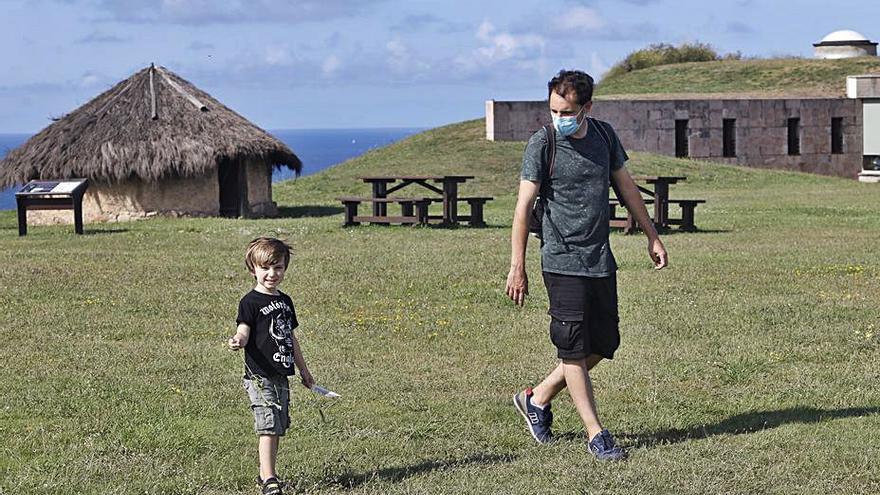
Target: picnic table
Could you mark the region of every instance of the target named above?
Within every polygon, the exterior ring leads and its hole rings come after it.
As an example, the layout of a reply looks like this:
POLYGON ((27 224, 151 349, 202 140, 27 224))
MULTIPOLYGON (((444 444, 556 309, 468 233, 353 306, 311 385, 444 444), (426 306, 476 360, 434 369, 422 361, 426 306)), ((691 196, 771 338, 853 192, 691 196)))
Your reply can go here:
MULTIPOLYGON (((657 229, 665 229, 672 225, 679 225, 681 230, 690 231, 696 230, 694 219, 694 211, 697 205, 705 202, 705 200, 695 199, 670 199, 669 186, 688 179, 684 176, 659 176, 637 175, 632 177, 636 182, 639 190, 645 197, 646 206, 653 203, 653 221, 657 229), (682 214, 681 218, 669 218, 669 203, 678 204, 681 208, 682 214)), ((624 233, 631 233, 638 227, 628 211, 625 218, 615 216, 615 210, 616 206, 625 206, 617 200, 610 200, 611 212, 611 226, 624 228, 624 233)))
POLYGON ((379 176, 363 176, 357 178, 371 185, 372 195, 368 198, 346 197, 340 199, 346 207, 346 226, 360 223, 355 219, 357 205, 361 202, 372 202, 372 217, 360 217, 361 221, 368 221, 372 223, 426 223, 431 219, 440 219, 444 225, 456 225, 462 221, 468 221, 471 226, 484 226, 482 208, 485 202, 494 198, 488 197, 459 197, 459 185, 475 178, 471 175, 383 175, 379 176), (405 198, 390 195, 412 185, 419 186, 418 191, 430 196, 419 195, 405 198), (426 207, 432 202, 442 202, 442 216, 427 216, 426 207), (399 217, 388 216, 388 203, 401 203, 403 216, 399 217), (458 215, 458 204, 461 200, 468 202, 471 208, 470 215, 458 215))

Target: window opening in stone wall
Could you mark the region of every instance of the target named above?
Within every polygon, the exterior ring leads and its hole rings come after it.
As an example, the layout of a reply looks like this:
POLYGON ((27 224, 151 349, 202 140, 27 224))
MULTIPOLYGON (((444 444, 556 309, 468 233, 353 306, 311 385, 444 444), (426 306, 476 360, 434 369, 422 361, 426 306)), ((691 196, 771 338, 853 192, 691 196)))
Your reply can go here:
POLYGON ((842 131, 843 117, 833 117, 831 120, 831 150, 832 154, 843 154, 843 133, 842 131))
POLYGON ((800 155, 800 139, 799 118, 789 118, 787 122, 788 132, 788 155, 800 155))
POLYGON ((723 119, 723 129, 722 127, 723 135, 722 137, 723 157, 736 157, 736 148, 735 125, 736 119, 723 119))
POLYGON ((675 119, 675 156, 680 158, 687 157, 689 153, 688 138, 688 119, 675 119))

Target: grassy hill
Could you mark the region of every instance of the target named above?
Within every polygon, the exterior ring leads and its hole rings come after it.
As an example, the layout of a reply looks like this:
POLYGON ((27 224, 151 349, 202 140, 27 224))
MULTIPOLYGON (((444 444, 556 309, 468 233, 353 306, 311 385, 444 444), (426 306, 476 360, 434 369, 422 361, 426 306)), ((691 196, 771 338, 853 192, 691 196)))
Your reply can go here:
POLYGON ((0 493, 161 493, 252 494, 256 447, 241 379, 241 355, 225 350, 239 297, 253 286, 241 260, 246 242, 263 233, 288 238, 296 251, 284 288, 296 301, 303 351, 318 382, 340 392, 344 398, 319 416, 315 397, 293 383, 292 430, 281 443, 279 470, 294 488, 310 493, 830 493, 880 492, 880 305, 880 258, 876 257, 880 188, 850 180, 729 166, 635 153, 629 165, 634 172, 684 174, 689 180, 672 188, 673 196, 708 199, 696 212, 700 233, 664 235, 672 265, 659 273, 650 268, 644 236, 611 235, 619 265, 622 346, 613 362, 600 364, 593 374, 602 420, 631 452, 631 459, 620 465, 599 464, 587 455, 580 421, 564 393, 554 405, 558 443, 535 446, 510 401, 513 393, 541 378, 556 362, 547 333, 546 301, 535 244, 528 247, 531 294, 525 308, 515 308, 502 293, 509 262, 509 228, 523 143, 486 142, 481 120, 431 130, 315 175, 277 185, 275 194, 285 216, 277 219, 153 219, 134 223, 86 225, 87 236, 74 236, 70 226, 32 227, 27 237, 18 238, 14 211, 0 214, 0 493), (467 172, 478 177, 464 191, 496 196, 487 206, 488 228, 341 227, 340 194, 368 194, 358 174, 467 172))
POLYGON ((775 95, 785 94, 811 96, 845 96, 845 76, 873 73, 880 73, 880 57, 864 57, 838 60, 800 59, 731 60, 664 65, 633 71, 611 79, 604 79, 597 85, 596 98, 624 95, 714 93, 741 93, 775 95))

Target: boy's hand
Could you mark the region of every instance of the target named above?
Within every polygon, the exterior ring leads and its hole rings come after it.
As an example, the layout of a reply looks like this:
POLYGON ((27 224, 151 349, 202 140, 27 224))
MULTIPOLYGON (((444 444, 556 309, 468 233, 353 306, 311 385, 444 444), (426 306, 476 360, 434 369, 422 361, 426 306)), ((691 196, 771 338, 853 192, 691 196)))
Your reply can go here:
POLYGON ((247 338, 239 334, 236 334, 228 340, 229 349, 235 351, 239 350, 247 345, 247 338))
POLYGON ((305 388, 310 389, 315 383, 315 381, 307 368, 301 368, 300 371, 301 380, 302 384, 305 388))

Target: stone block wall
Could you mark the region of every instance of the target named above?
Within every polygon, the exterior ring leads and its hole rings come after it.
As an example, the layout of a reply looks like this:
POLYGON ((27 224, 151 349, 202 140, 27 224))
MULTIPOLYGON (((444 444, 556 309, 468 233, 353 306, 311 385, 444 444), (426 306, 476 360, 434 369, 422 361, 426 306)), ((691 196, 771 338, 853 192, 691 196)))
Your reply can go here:
MULTIPOLYGON (((216 168, 209 172, 199 177, 168 179, 152 183, 147 183, 139 180, 116 184, 97 183, 91 182, 83 199, 83 223, 127 221, 159 215, 168 216, 219 216, 219 184, 216 168)), ((278 212, 277 205, 272 199, 272 165, 259 161, 243 162, 247 204, 247 217, 275 216, 278 212)), ((33 210, 27 212, 28 225, 73 224, 73 210, 33 210)))
MULTIPOLYGON (((96 183, 91 181, 83 200, 83 223, 128 221, 157 215, 176 216, 219 216, 219 187, 216 168, 209 173, 199 177, 180 179, 168 179, 157 182, 149 183, 137 180, 116 184, 96 183)), ((73 224, 73 210, 35 210, 27 212, 29 225, 50 224, 58 223, 65 224, 73 224)))
POLYGON ((277 215, 277 205, 272 200, 272 165, 261 161, 248 161, 244 163, 246 171, 247 194, 248 208, 248 217, 256 217, 273 216, 277 215))
MULTIPOLYGON (((595 100, 591 115, 612 124, 626 149, 675 156, 675 120, 688 119, 688 139, 689 157, 747 166, 791 170, 853 178, 860 172, 862 161, 862 119, 861 100, 838 98, 817 98, 784 99, 595 100), (723 119, 735 119, 736 157, 723 157, 723 119), (800 155, 788 155, 788 118, 800 118, 800 155), (842 117, 843 154, 831 154, 831 117, 842 117)), ((551 120, 547 101, 513 102, 487 101, 486 106, 487 140, 523 141, 551 120)))

